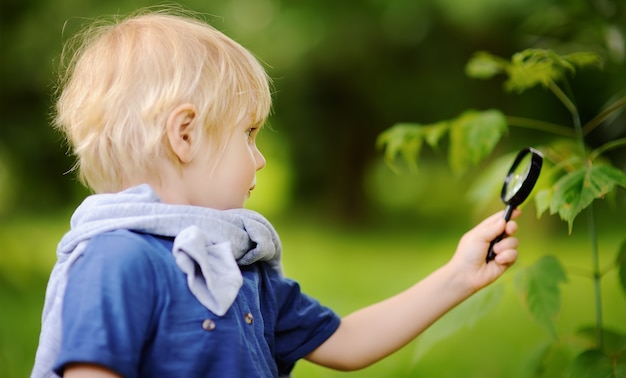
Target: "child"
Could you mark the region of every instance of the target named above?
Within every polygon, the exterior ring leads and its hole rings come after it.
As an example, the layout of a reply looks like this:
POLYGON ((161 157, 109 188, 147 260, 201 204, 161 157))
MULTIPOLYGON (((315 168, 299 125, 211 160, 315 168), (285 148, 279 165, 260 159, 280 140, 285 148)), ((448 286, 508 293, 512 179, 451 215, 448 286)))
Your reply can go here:
POLYGON ((57 105, 56 125, 65 133, 78 159, 77 167, 83 181, 97 193, 85 199, 71 218, 71 230, 62 238, 57 251, 58 261, 50 276, 43 313, 41 337, 32 376, 99 377, 273 377, 289 375, 296 361, 303 358, 339 370, 357 370, 378 361, 405 345, 450 309, 500 276, 517 259, 517 239, 509 236, 495 245, 496 260, 484 263, 490 241, 504 231, 513 236, 517 227, 514 221, 504 222, 502 213, 492 215, 462 237, 452 260, 405 292, 342 318, 301 292, 298 284, 281 274, 281 243, 271 224, 258 214, 242 208, 255 186, 255 173, 267 164, 254 141, 268 115, 271 103, 268 79, 261 65, 245 48, 194 17, 158 11, 135 15, 110 25, 96 25, 78 37, 78 48, 71 52, 57 105))

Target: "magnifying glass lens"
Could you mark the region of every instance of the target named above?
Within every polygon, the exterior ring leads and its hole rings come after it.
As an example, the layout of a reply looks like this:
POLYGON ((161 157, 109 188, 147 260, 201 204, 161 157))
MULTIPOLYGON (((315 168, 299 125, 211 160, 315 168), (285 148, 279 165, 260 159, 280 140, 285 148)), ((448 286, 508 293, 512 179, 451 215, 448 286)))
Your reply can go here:
POLYGON ((508 181, 505 194, 503 200, 506 204, 510 201, 521 188, 527 178, 530 171, 532 162, 531 155, 527 154, 519 163, 514 170, 509 173, 508 181))

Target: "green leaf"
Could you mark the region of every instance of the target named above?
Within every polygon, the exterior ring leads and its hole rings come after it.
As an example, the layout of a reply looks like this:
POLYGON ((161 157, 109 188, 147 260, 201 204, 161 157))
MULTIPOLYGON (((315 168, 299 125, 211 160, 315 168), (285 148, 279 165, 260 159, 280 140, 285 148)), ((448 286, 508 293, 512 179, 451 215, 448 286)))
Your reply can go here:
POLYGON ((577 356, 572 365, 571 374, 571 378, 591 378, 618 377, 614 374, 612 358, 598 350, 593 349, 585 351, 578 356, 577 356))
POLYGON ((553 256, 544 256, 538 260, 532 265, 518 272, 515 278, 517 288, 524 299, 529 310, 535 319, 550 332, 552 336, 556 338, 556 331, 553 323, 553 319, 560 309, 560 291, 559 284, 567 281, 567 276, 560 262, 553 256))
POLYGON ((547 86, 551 82, 559 81, 567 71, 574 71, 574 66, 568 62, 562 59, 556 54, 550 50, 534 49, 527 49, 512 55, 511 63, 508 67, 507 73, 509 77, 505 84, 505 90, 520 93, 537 85, 547 86))
POLYGON ((486 52, 478 52, 467 63, 465 69, 466 74, 470 77, 482 79, 488 79, 500 73, 505 72, 508 78, 504 85, 506 90, 519 93, 538 85, 546 86, 551 82, 560 81, 566 73, 575 73, 576 67, 584 67, 593 66, 602 67, 602 61, 599 55, 591 52, 578 52, 562 56, 549 49, 527 49, 513 55, 509 61, 486 52))
POLYGON ((576 66, 581 67, 595 66, 601 69, 603 65, 603 61, 601 57, 597 54, 592 52, 577 52, 563 56, 563 59, 571 63, 576 66))
POLYGON ((450 122, 450 139, 449 162, 451 168, 454 173, 463 173, 472 165, 478 164, 481 160, 490 155, 504 133, 509 129, 504 115, 499 110, 488 110, 480 112, 474 110, 470 110, 463 113, 458 117, 450 122))
POLYGON ((580 169, 570 172, 559 179, 554 186, 554 193, 550 205, 550 210, 551 214, 559 213, 561 219, 568 222, 569 228, 571 234, 574 219, 578 214, 592 203, 596 199, 603 197, 617 185, 621 186, 626 188, 626 174, 618 169, 609 165, 598 164, 591 166, 585 166, 580 169))
POLYGON ((563 221, 568 221, 571 234, 573 220, 584 207, 588 206, 590 202, 586 203, 582 202, 581 196, 583 189, 586 172, 584 168, 569 173, 561 177, 554 185, 554 192, 550 206, 550 213, 554 214, 558 213, 563 221))
POLYGON ((423 127, 424 137, 427 143, 431 148, 436 149, 438 146, 439 141, 448 130, 449 128, 449 122, 445 121, 442 121, 437 123, 423 127))
POLYGON ((440 139, 444 136, 449 127, 449 122, 443 121, 429 125, 424 125, 416 123, 399 123, 380 134, 376 142, 377 148, 385 148, 384 157, 386 162, 392 169, 397 170, 395 165, 396 159, 400 154, 404 162, 408 164, 410 168, 417 169, 419 157, 424 140, 433 148, 437 147, 440 139))
POLYGON ((532 351, 530 356, 527 362, 521 365, 522 373, 520 376, 538 378, 544 378, 567 377, 566 373, 571 363, 572 358, 569 352, 569 347, 559 342, 551 341, 550 343, 539 345, 536 349, 532 351))
POLYGON ((505 72, 508 65, 507 61, 501 58, 485 52, 477 52, 466 65, 465 70, 467 76, 480 79, 488 79, 500 73, 505 72))
MULTIPOLYGON (((602 336, 603 344, 601 350, 608 355, 617 355, 626 352, 626 334, 611 329, 603 328, 602 331, 602 336)), ((580 338, 583 344, 588 346, 588 348, 599 349, 598 334, 598 329, 594 326, 586 326, 581 328, 576 332, 576 336, 580 338)))
POLYGON ((626 240, 624 240, 619 251, 617 255, 616 262, 619 278, 620 283, 622 287, 624 294, 626 294, 626 240))
POLYGON ((572 139, 562 139, 560 138, 550 143, 548 147, 545 150, 547 156, 548 154, 550 160, 555 162, 560 169, 565 169, 567 172, 575 169, 583 164, 584 158, 581 154, 581 150, 578 142, 572 139))
POLYGON ((386 162, 390 167, 394 168, 396 158, 399 154, 409 166, 416 169, 419 153, 420 153, 423 139, 423 126, 419 124, 413 124, 401 123, 393 126, 379 135, 376 143, 379 148, 384 148, 384 158, 386 162))
POLYGON ((554 192, 550 189, 544 189, 540 191, 535 195, 535 200, 537 216, 539 219, 545 211, 549 209, 551 200, 554 192))

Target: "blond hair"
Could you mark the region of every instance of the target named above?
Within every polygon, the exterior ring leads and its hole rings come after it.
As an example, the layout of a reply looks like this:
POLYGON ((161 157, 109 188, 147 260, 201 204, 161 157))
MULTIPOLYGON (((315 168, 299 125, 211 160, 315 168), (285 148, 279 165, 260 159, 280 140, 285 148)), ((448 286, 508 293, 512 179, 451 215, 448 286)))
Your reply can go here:
POLYGON ((177 162, 167 143, 165 125, 169 113, 179 105, 189 103, 196 107, 197 115, 194 121, 204 126, 193 128, 199 132, 196 141, 208 135, 213 141, 223 142, 231 128, 249 119, 251 124, 263 124, 269 113, 271 105, 269 78, 261 65, 249 51, 203 21, 187 14, 172 14, 170 10, 139 13, 124 19, 95 23, 80 33, 64 47, 62 62, 67 61, 60 78, 55 124, 66 136, 77 158, 76 166, 82 182, 97 192, 115 192, 123 189, 139 177, 158 175, 154 162, 164 157, 177 162))

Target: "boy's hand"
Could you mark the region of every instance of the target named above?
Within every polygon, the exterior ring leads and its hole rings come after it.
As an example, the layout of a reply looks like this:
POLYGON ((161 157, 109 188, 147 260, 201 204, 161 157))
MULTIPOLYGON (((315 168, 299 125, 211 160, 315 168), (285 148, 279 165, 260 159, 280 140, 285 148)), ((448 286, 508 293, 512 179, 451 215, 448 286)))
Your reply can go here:
POLYGON ((449 264, 457 277, 466 280, 469 289, 473 292, 478 290, 494 281, 517 260, 518 252, 517 253, 518 240, 513 236, 517 230, 517 224, 513 219, 518 218, 521 212, 518 208, 512 212, 511 221, 505 223, 503 210, 487 218, 471 230, 464 234, 460 240, 456 251, 449 264), (504 230, 506 233, 505 237, 499 242, 494 245, 495 259, 487 263, 485 259, 491 241, 500 235, 504 230))

